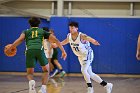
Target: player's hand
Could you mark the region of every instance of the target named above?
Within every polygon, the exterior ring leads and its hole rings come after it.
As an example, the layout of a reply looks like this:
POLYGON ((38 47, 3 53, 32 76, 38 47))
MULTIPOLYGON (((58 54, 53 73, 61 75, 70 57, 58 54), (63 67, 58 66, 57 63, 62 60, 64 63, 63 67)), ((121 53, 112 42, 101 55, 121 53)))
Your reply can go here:
POLYGON ((96 42, 95 40, 94 45, 100 45, 100 44, 97 40, 96 42))
POLYGON ((62 54, 61 59, 62 57, 64 61, 65 60, 67 56, 67 54, 64 50, 64 52, 62 52, 62 54))
POLYGON ((137 52, 136 56, 137 60, 140 60, 140 50, 138 51, 137 52))
POLYGON ((5 52, 10 53, 11 51, 12 46, 11 48, 12 44, 7 45, 9 46, 5 46, 5 52))

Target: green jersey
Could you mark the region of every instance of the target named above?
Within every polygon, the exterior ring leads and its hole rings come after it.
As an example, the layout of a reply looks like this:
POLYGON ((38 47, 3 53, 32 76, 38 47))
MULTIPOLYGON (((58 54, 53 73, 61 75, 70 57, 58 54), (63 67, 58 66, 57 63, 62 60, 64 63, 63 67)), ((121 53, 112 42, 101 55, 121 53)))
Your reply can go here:
POLYGON ((48 33, 42 29, 37 27, 33 27, 33 28, 28 29, 22 32, 25 34, 26 46, 27 51, 29 49, 42 49, 43 47, 43 42, 44 38, 47 39, 49 38, 50 33, 48 33))

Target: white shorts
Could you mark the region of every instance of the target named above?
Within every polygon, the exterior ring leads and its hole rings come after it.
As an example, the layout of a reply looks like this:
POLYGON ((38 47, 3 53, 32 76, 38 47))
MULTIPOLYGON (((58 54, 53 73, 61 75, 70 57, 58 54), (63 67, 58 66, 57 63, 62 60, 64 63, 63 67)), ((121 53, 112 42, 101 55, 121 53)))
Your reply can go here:
POLYGON ((79 61, 81 66, 82 66, 88 63, 92 63, 94 57, 93 50, 89 50, 87 55, 79 56, 78 55, 78 59, 79 61))
POLYGON ((53 52, 53 48, 51 51, 50 56, 49 53, 47 52, 50 52, 46 49, 44 49, 45 54, 47 58, 52 58, 53 52))

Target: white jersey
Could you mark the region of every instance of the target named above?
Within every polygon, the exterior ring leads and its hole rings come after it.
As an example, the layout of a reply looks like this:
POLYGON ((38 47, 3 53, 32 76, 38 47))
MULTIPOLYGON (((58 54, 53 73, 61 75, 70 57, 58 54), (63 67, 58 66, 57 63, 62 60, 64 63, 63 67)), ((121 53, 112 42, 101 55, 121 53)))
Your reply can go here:
POLYGON ((51 48, 51 43, 46 39, 45 38, 44 42, 43 46, 44 45, 45 54, 47 58, 52 58, 53 53, 53 49, 51 50, 51 54, 49 54, 50 46, 51 48))
POLYGON ((85 43, 82 42, 80 37, 82 33, 80 31, 76 39, 77 40, 73 40, 70 32, 68 35, 68 37, 70 45, 72 50, 76 56, 81 56, 88 55, 89 50, 92 50, 90 46, 90 42, 89 41, 83 42, 85 43))

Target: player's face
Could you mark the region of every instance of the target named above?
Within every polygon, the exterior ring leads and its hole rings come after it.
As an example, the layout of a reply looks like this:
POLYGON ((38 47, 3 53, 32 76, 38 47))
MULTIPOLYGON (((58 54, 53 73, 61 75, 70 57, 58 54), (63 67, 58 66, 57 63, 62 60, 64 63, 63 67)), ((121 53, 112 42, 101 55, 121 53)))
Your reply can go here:
POLYGON ((74 26, 69 26, 70 33, 73 34, 77 32, 78 30, 78 28, 74 26))
POLYGON ((49 32, 54 35, 54 32, 52 31, 49 32))

